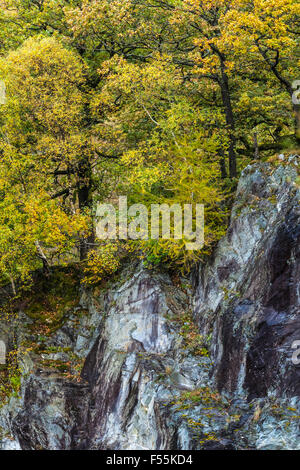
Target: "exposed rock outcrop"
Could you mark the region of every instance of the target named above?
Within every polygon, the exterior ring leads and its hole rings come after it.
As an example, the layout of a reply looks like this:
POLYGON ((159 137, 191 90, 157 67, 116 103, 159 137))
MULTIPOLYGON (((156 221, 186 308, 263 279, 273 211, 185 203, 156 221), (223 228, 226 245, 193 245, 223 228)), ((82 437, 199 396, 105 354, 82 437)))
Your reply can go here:
MULTIPOLYGON (((64 324, 46 340, 48 359, 68 363, 68 354, 75 355, 82 364, 80 380, 40 363, 31 351, 19 359, 22 370, 22 383, 20 397, 14 396, 0 410, 0 425, 4 434, 10 434, 15 440, 2 439, 2 449, 20 445, 24 449, 299 449, 300 385, 300 368, 291 361, 293 341, 300 340, 300 265, 299 260, 300 226, 298 161, 296 157, 288 164, 275 167, 270 164, 256 164, 245 169, 240 180, 227 234, 220 242, 211 260, 193 276, 193 288, 186 279, 174 280, 169 274, 150 271, 137 263, 124 268, 118 280, 104 291, 82 292, 78 305, 67 315, 64 324), (189 342, 195 333, 191 318, 199 329, 199 347, 196 351, 189 342)), ((19 345, 25 339, 33 340, 33 333, 28 327, 33 321, 26 316, 26 308, 13 326, 1 321, 0 334, 9 342, 14 331, 19 345)))
POLYGON ((298 396, 300 391, 299 370, 293 366, 291 359, 293 341, 300 338, 300 292, 299 288, 300 274, 300 220, 299 187, 294 183, 297 174, 293 166, 281 167, 273 170, 267 164, 250 166, 244 171, 237 190, 236 203, 233 209, 231 222, 226 236, 220 243, 211 264, 201 269, 195 300, 195 316, 201 328, 213 327, 213 356, 216 364, 214 375, 218 388, 240 395, 244 393, 249 399, 266 396, 271 393, 277 396, 298 396))

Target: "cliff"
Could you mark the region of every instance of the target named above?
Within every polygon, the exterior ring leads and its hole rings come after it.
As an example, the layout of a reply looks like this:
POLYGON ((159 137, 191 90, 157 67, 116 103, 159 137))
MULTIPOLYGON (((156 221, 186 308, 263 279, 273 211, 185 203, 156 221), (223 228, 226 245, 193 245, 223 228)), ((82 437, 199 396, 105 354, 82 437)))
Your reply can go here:
MULTIPOLYGON (((220 241, 211 259, 189 278, 147 269, 137 262, 127 263, 118 275, 104 286, 85 291, 72 278, 57 296, 51 285, 43 281, 36 305, 26 299, 14 318, 2 318, 0 325, 0 338, 6 342, 9 350, 17 349, 17 366, 13 380, 20 376, 20 385, 12 383, 10 396, 3 397, 0 410, 1 448, 47 449, 299 449, 300 387, 300 368, 292 360, 294 341, 300 340, 300 263, 299 157, 295 156, 278 164, 264 163, 248 166, 241 175, 226 236, 220 241), (52 303, 59 304, 59 316, 45 329, 39 316, 48 295, 52 303)), ((62 269, 59 277, 67 276, 62 269)))

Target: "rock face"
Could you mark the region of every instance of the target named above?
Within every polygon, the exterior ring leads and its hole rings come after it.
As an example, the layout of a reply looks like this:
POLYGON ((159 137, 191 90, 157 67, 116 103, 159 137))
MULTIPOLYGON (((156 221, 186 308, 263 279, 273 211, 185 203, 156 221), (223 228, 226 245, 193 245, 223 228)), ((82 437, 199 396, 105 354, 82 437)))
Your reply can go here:
POLYGON ((263 397, 271 393, 279 397, 290 396, 298 396, 300 391, 299 370, 293 366, 291 359, 293 342, 300 338, 300 292, 299 288, 300 274, 300 220, 299 189, 291 183, 296 178, 291 167, 280 167, 271 174, 267 165, 249 167, 245 170, 237 190, 236 203, 233 209, 231 223, 226 236, 219 245, 214 258, 201 272, 195 299, 195 312, 200 328, 206 328, 211 323, 213 330, 214 342, 213 355, 216 365, 214 376, 219 389, 239 394, 245 393, 249 399, 263 397))
MULTIPOLYGON (((81 379, 76 380, 48 367, 42 366, 31 352, 19 358, 22 371, 21 397, 14 396, 0 408, 0 425, 2 429, 2 448, 49 449, 299 449, 300 387, 300 367, 292 362, 293 342, 300 339, 300 265, 299 260, 300 226, 298 161, 296 157, 290 163, 276 168, 268 164, 253 165, 245 169, 240 180, 227 234, 220 242, 212 258, 194 274, 191 285, 189 280, 147 270, 137 263, 124 268, 118 280, 104 291, 82 292, 79 304, 69 316, 63 326, 47 339, 50 359, 68 362, 69 352, 82 360, 81 379), (195 329, 198 330, 198 349, 194 347, 195 329), (78 319, 75 312, 83 309, 87 313, 78 319), (7 433, 15 440, 7 439, 7 433)), ((29 337, 26 310, 17 320, 17 327, 1 322, 0 334, 8 343, 14 331, 19 337, 17 342, 29 337)))

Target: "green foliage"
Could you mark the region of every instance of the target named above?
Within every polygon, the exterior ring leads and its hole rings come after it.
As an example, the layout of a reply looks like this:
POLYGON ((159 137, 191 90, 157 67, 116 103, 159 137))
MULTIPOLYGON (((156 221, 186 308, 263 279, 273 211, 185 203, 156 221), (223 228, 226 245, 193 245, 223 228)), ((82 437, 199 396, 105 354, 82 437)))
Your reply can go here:
POLYGON ((30 284, 32 272, 42 266, 46 272, 54 265, 86 260, 87 282, 97 282, 117 269, 119 252, 113 253, 110 244, 106 247, 94 245, 95 209, 98 202, 115 200, 119 194, 127 195, 131 203, 142 203, 149 207, 152 203, 205 204, 205 245, 202 250, 187 251, 186 240, 141 241, 129 245, 150 265, 161 265, 187 271, 210 252, 225 231, 230 195, 234 191, 239 171, 254 159, 266 158, 282 147, 299 148, 300 108, 292 103, 292 83, 299 70, 299 3, 295 0, 235 0, 231 2, 224 0, 171 0, 164 2, 129 0, 46 0, 39 2, 24 0, 8 0, 0 6, 0 79, 5 80, 8 102, 0 107, 0 277, 2 283, 10 282, 15 295, 21 284, 30 284))
POLYGON ((120 265, 120 257, 118 254, 118 245, 111 243, 101 244, 96 250, 91 250, 88 254, 87 258, 84 263, 84 269, 83 267, 84 276, 82 281, 85 286, 95 285, 101 281, 106 277, 108 277, 115 272, 116 272, 120 265))
POLYGON ((223 407, 223 403, 221 395, 216 391, 213 390, 208 387, 201 387, 190 392, 186 392, 182 393, 177 403, 180 404, 190 403, 191 407, 192 406, 199 404, 211 405, 219 407, 223 407))
POLYGON ((191 313, 189 311, 183 315, 178 315, 174 321, 180 326, 180 334, 184 341, 184 348, 191 352, 193 355, 198 356, 207 357, 209 356, 210 336, 206 336, 199 334, 199 329, 195 323, 191 313))
MULTIPOLYGON (((0 366, 0 406, 3 406, 12 397, 19 397, 19 393, 21 385, 21 371, 18 365, 18 354, 21 352, 16 349, 9 352, 6 356, 6 364, 0 366)), ((22 354, 26 353, 23 350, 22 354)))

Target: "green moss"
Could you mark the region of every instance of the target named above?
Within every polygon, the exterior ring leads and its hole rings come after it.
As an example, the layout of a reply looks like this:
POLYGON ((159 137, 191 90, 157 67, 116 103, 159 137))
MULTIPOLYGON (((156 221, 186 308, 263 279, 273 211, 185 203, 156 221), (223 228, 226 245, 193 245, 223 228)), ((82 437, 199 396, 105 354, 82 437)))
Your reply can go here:
POLYGON ((18 351, 14 350, 9 352, 7 356, 7 362, 0 371, 0 407, 7 403, 11 397, 19 397, 19 395, 21 384, 21 372, 19 368, 17 359, 18 351))
POLYGON ((268 200, 270 202, 273 204, 277 204, 277 200, 276 195, 273 195, 269 197, 268 200))
MULTIPOLYGON (((41 367, 57 373, 65 377, 70 380, 79 382, 82 378, 80 376, 84 360, 77 355, 73 351, 68 351, 68 358, 66 361, 59 359, 43 359, 39 361, 40 368, 41 367)), ((66 352, 66 348, 57 348, 57 352, 62 351, 66 352)), ((47 354, 47 350, 43 352, 43 356, 47 354)))
POLYGON ((209 347, 211 339, 211 335, 201 335, 198 328, 193 319, 191 311, 186 313, 177 315, 172 321, 175 321, 180 327, 179 335, 183 337, 184 343, 184 349, 188 350, 192 354, 196 356, 209 357, 209 347))
POLYGON ((182 393, 180 397, 176 403, 180 405, 180 409, 185 408, 190 408, 196 405, 201 404, 210 405, 209 409, 214 409, 214 407, 219 407, 223 408, 224 405, 221 397, 219 393, 215 391, 208 387, 202 387, 191 391, 182 393))

